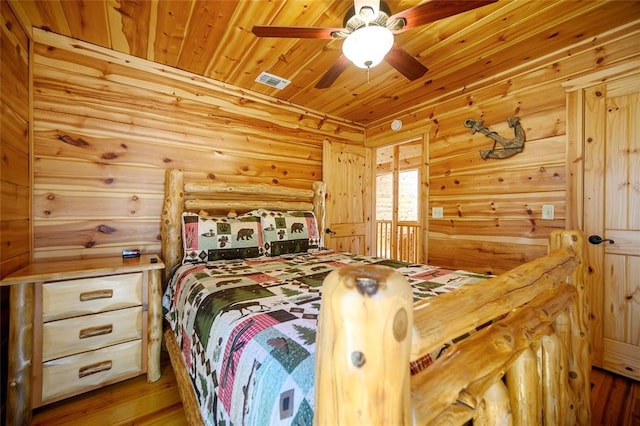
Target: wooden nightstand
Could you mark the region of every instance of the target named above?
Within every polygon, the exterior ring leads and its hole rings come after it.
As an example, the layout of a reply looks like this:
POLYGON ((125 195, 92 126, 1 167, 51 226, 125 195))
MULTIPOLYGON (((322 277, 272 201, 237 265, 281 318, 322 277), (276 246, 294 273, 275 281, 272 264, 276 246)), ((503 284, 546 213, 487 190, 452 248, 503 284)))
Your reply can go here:
POLYGON ((10 321, 7 405, 7 424, 27 424, 31 421, 31 409, 40 406, 145 373, 150 383, 160 378, 160 351, 162 335, 161 278, 164 264, 157 255, 144 255, 139 258, 123 259, 119 257, 41 262, 32 264, 3 279, 0 285, 10 285, 10 321))

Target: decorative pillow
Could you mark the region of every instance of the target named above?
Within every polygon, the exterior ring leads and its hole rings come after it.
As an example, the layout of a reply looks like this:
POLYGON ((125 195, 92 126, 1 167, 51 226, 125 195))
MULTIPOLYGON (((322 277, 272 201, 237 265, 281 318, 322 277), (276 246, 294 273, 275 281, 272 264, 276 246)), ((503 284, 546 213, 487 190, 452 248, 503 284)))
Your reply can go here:
POLYGON ((316 219, 314 213, 310 211, 287 211, 283 212, 260 209, 259 212, 261 220, 263 237, 263 245, 264 253, 269 256, 278 256, 283 254, 307 252, 312 249, 317 249, 319 245, 320 239, 316 219))
POLYGON ((255 216, 240 216, 232 219, 226 216, 204 216, 193 213, 183 213, 182 218, 183 252, 184 252, 183 263, 199 263, 216 260, 257 257, 263 254, 262 246, 263 246, 260 218, 255 216))

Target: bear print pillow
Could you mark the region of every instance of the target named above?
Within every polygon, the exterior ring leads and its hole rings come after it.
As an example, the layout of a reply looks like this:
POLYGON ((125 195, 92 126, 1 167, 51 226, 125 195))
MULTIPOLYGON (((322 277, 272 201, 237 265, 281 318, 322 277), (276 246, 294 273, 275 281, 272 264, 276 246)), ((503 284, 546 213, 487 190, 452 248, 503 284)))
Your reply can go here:
POLYGON ((286 211, 284 212, 260 209, 257 213, 260 217, 262 225, 263 241, 263 252, 269 256, 277 256, 285 254, 307 252, 312 249, 317 249, 320 241, 316 219, 314 213, 310 211, 286 211))
POLYGON ((200 263, 217 260, 257 257, 263 254, 263 237, 259 217, 253 216, 241 216, 233 218, 225 216, 205 216, 192 213, 183 213, 182 218, 183 253, 183 264, 192 263, 200 263))

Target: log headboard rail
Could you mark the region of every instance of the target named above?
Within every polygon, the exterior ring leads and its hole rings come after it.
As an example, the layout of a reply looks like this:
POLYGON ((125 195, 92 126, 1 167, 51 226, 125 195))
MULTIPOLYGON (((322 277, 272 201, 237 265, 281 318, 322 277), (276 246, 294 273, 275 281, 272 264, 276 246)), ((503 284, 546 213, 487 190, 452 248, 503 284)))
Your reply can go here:
POLYGON ((212 214, 227 214, 231 212, 241 213, 260 208, 283 211, 288 210, 306 210, 313 211, 316 217, 322 246, 323 240, 325 209, 325 183, 320 181, 313 182, 313 189, 292 188, 278 185, 251 183, 231 183, 202 181, 186 181, 182 169, 167 169, 165 176, 165 195, 161 217, 162 258, 165 264, 164 277, 165 285, 174 268, 182 261, 182 247, 181 222, 182 213, 186 211, 197 212, 204 210, 212 214))

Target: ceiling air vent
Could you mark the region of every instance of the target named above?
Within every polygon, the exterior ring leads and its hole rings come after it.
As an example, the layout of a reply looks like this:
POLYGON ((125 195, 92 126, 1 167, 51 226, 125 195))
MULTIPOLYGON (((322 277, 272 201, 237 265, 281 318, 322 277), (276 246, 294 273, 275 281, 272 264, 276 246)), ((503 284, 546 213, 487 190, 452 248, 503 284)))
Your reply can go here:
POLYGON ((278 89, 282 89, 288 85, 290 81, 285 79, 268 73, 263 71, 256 79, 255 81, 278 89))

